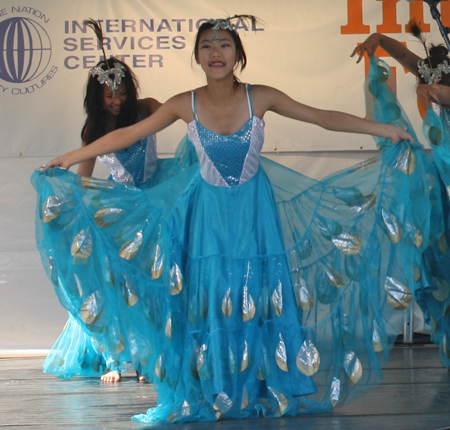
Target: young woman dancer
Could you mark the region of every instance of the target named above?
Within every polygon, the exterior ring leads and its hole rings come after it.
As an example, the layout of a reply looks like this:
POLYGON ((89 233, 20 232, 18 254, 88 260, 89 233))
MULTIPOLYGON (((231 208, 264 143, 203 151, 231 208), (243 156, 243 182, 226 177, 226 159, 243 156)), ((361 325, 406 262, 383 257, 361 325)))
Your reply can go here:
POLYGON ((411 34, 416 37, 424 44, 426 57, 422 58, 408 49, 408 48, 398 41, 380 33, 374 33, 368 37, 365 41, 354 49, 351 56, 358 55, 357 63, 359 63, 365 54, 374 55, 378 47, 382 48, 412 74, 417 77, 417 93, 421 100, 428 105, 435 103, 441 106, 445 107, 450 104, 450 69, 441 68, 440 73, 438 73, 439 65, 444 66, 444 61, 450 62, 448 55, 448 49, 442 45, 432 45, 427 48, 419 26, 415 22, 410 22, 411 34), (437 71, 434 76, 432 74, 433 70, 437 71))
POLYGON ((272 87, 242 84, 235 76, 235 70, 246 66, 247 56, 232 22, 253 17, 237 16, 202 23, 195 40, 194 57, 206 75, 206 86, 172 97, 153 115, 133 126, 116 130, 85 147, 52 160, 43 171, 34 173, 33 182, 40 196, 37 209, 42 215, 43 261, 64 305, 73 310, 81 324, 107 350, 122 345, 142 358, 142 372, 158 392, 158 406, 132 419, 143 422, 208 421, 229 418, 292 415, 330 410, 381 380, 381 367, 402 324, 402 310, 408 308, 414 286, 414 262, 421 257, 428 240, 430 194, 436 192, 428 186, 421 145, 414 143, 410 133, 393 125, 376 123, 338 112, 325 111, 305 106, 272 87), (333 130, 377 135, 384 154, 317 182, 260 156, 264 134, 264 115, 268 111, 333 130), (151 189, 138 190, 102 182, 82 184, 66 168, 112 149, 118 150, 179 120, 184 120, 200 161, 200 168, 194 167, 151 189), (78 288, 74 278, 96 279, 78 288), (133 339, 121 333, 136 333, 133 339), (115 327, 107 333, 102 327, 115 327), (55 267, 56 254, 61 264, 55 267))
MULTIPOLYGON (((157 110, 161 104, 157 100, 150 98, 138 99, 139 84, 137 78, 128 66, 116 58, 111 58, 106 61, 101 61, 92 69, 96 74, 90 72, 86 87, 84 102, 84 108, 87 116, 81 135, 83 147, 100 137, 115 129, 130 125, 149 116, 157 110), (121 78, 116 90, 112 85, 106 84, 106 80, 100 83, 97 74, 107 73, 107 77, 114 79, 114 72, 119 73, 121 78)), ((117 371, 108 372, 103 376, 103 371, 106 367, 106 361, 101 354, 96 354, 96 345, 84 332, 69 312, 69 319, 64 330, 44 362, 44 372, 52 373, 59 377, 68 378, 75 376, 91 376, 101 374, 101 379, 105 382, 118 382, 121 374, 117 371)), ((129 149, 101 156, 99 160, 111 169, 111 176, 113 180, 139 186, 151 179, 156 169, 157 160, 156 151, 156 140, 154 134, 136 143, 129 149)), ((87 177, 91 177, 95 167, 96 157, 80 163, 77 174, 87 177)))
MULTIPOLYGON (((111 131, 134 124, 152 115, 162 104, 153 98, 138 99, 139 83, 132 70, 119 59, 113 57, 105 61, 100 61, 90 72, 86 87, 84 106, 87 117, 81 133, 82 148, 111 131), (116 75, 120 75, 120 83, 113 81, 116 75)), ((111 170, 111 180, 139 187, 151 187, 198 161, 193 148, 187 138, 181 142, 174 159, 157 160, 156 135, 151 135, 138 141, 128 148, 100 156, 99 161, 111 170)), ((108 357, 98 352, 101 348, 93 342, 91 337, 83 331, 76 319, 69 312, 69 319, 61 335, 48 355, 44 364, 44 372, 52 373, 61 378, 70 378, 74 376, 100 376, 103 382, 117 382, 121 380, 120 368, 103 374, 108 367, 108 357)), ((95 167, 96 157, 80 163, 77 173, 86 178, 91 177, 95 167)), ((138 363, 134 363, 140 381, 145 379, 139 375, 138 363)))
MULTIPOLYGON (((425 57, 421 58, 398 41, 382 34, 376 33, 372 34, 360 45, 355 48, 351 56, 358 55, 358 64, 366 53, 373 56, 378 47, 382 48, 417 78, 417 84, 416 91, 420 101, 419 107, 424 117, 424 133, 432 150, 433 160, 438 170, 440 179, 445 185, 442 189, 443 193, 442 198, 443 206, 432 205, 431 219, 444 221, 444 234, 441 240, 430 246, 424 256, 422 267, 422 274, 426 281, 426 287, 415 297, 424 313, 425 319, 432 328, 432 340, 440 345, 440 356, 442 364, 450 368, 450 324, 449 301, 450 260, 448 256, 446 243, 450 240, 449 198, 446 190, 450 185, 450 59, 448 55, 448 49, 442 45, 427 45, 420 28, 415 22, 411 21, 409 25, 411 34, 424 45, 425 57), (442 259, 442 264, 436 265, 436 261, 442 259)), ((387 65, 383 63, 384 69, 389 69, 387 65)), ((372 58, 372 62, 377 63, 376 59, 372 58)), ((438 227, 441 232, 443 227, 438 227)))
MULTIPOLYGON (((161 103, 152 98, 138 99, 139 84, 137 78, 127 65, 116 58, 111 58, 106 61, 101 61, 91 71, 87 82, 84 106, 87 117, 81 135, 83 147, 91 143, 100 137, 114 130, 134 124, 150 116, 160 107, 161 103), (109 73, 108 76, 114 76, 114 73, 123 73, 121 80, 116 89, 110 87, 105 81, 102 85, 96 72, 100 74, 109 73)), ((102 156, 99 160, 112 170, 112 178, 117 181, 130 183, 137 186, 141 185, 154 175, 157 161, 155 136, 151 135, 146 141, 138 141, 129 149, 125 152, 114 154, 116 158, 102 156), (145 163, 146 152, 150 152, 150 163, 145 163), (130 162, 134 164, 129 167, 130 162)), ((96 157, 80 164, 78 168, 78 174, 87 177, 91 177, 95 166, 96 157)))

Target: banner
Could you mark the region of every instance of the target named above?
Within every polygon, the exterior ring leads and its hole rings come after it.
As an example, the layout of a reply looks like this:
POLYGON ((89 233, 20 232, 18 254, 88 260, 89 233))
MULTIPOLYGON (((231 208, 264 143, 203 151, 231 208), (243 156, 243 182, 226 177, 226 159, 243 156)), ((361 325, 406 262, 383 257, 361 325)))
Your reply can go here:
MULTIPOLYGON (((92 30, 83 25, 83 19, 92 18, 101 21, 105 33, 107 55, 114 55, 124 60, 136 72, 141 84, 141 95, 164 101, 176 93, 204 85, 205 81, 202 71, 192 60, 193 43, 197 28, 205 20, 227 14, 213 2, 202 0, 187 2, 176 0, 162 2, 158 1, 82 0, 77 2, 41 0, 19 4, 18 0, 1 2, 0 19, 1 60, 0 64, 1 130, 4 144, 0 148, 0 155, 5 157, 61 154, 79 146, 84 116, 82 107, 84 88, 90 70, 102 57, 92 30)), ((436 23, 432 23, 427 4, 420 1, 409 3, 403 0, 323 0, 307 1, 285 0, 280 2, 248 0, 240 1, 228 0, 227 13, 251 13, 262 19, 266 24, 251 29, 243 22, 237 24, 248 56, 248 67, 240 77, 242 81, 269 85, 280 89, 302 103, 325 109, 341 110, 360 116, 365 116, 362 88, 365 70, 363 64, 356 65, 349 53, 373 31, 383 32, 405 43, 412 50, 423 56, 423 48, 405 32, 410 17, 425 22, 424 30, 436 29, 436 23)), ((370 138, 324 132, 309 125, 279 118, 269 113, 265 151, 276 148, 280 151, 355 150, 375 147, 370 138)), ((421 129, 414 98, 415 78, 396 66, 399 86, 399 96, 417 129, 421 129)), ((181 122, 161 135, 159 140, 161 152, 171 152, 185 133, 187 128, 181 122)), ((442 2, 442 18, 450 17, 450 3, 442 2)), ((432 39, 441 43, 440 35, 433 31, 432 39)))

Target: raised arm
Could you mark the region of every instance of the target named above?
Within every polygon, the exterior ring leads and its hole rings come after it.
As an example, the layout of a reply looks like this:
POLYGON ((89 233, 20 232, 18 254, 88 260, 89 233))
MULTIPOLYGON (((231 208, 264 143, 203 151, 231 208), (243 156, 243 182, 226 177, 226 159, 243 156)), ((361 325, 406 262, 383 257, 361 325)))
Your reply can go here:
POLYGON ((187 92, 173 97, 160 107, 154 114, 139 122, 131 126, 118 129, 111 132, 105 135, 88 145, 59 157, 54 159, 47 164, 45 168, 58 166, 66 169, 75 164, 83 162, 90 159, 95 159, 97 156, 117 151, 130 146, 134 143, 147 136, 154 134, 170 125, 178 119, 187 119, 186 99, 189 107, 189 96, 187 92))
POLYGON ((357 46, 352 53, 351 56, 352 57, 358 54, 358 58, 357 63, 359 63, 366 52, 370 55, 374 54, 378 46, 382 48, 405 68, 416 76, 418 76, 418 67, 417 63, 421 60, 421 58, 409 50, 400 42, 394 39, 379 33, 374 33, 367 38, 362 44, 357 46))
POLYGON ((333 131, 356 133, 372 135, 390 139, 394 142, 401 140, 413 140, 412 136, 405 131, 397 127, 387 124, 378 123, 341 112, 316 109, 295 101, 285 94, 280 91, 270 87, 260 86, 255 86, 252 92, 256 115, 262 117, 266 111, 272 111, 286 117, 305 122, 317 125, 325 129, 333 131))

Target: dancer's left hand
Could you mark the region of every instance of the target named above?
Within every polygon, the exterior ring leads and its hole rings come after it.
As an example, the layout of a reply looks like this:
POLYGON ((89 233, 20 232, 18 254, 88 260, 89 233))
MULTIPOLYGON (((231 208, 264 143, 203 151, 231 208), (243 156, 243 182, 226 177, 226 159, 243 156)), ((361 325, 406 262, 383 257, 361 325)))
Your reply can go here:
POLYGON ((56 167, 64 170, 68 170, 73 164, 76 164, 76 161, 72 159, 71 152, 70 152, 66 154, 58 157, 52 160, 48 163, 42 166, 37 169, 38 171, 42 171, 46 170, 51 167, 56 167))

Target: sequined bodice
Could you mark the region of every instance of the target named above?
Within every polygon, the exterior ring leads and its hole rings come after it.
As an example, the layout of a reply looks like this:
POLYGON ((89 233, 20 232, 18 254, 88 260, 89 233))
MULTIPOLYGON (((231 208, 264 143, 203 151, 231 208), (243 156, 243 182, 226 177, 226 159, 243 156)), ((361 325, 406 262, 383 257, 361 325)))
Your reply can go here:
POLYGON ((201 174, 204 180, 212 185, 226 187, 234 187, 243 184, 254 176, 259 169, 260 154, 264 141, 264 121, 254 116, 251 101, 250 88, 248 85, 247 90, 250 118, 240 130, 230 135, 220 135, 213 132, 201 125, 197 118, 195 106, 195 91, 192 95, 193 101, 194 120, 188 124, 188 132, 189 138, 196 148, 201 167, 201 174))
POLYGON ((157 162, 156 137, 152 135, 137 142, 128 148, 98 157, 101 163, 111 170, 111 175, 112 179, 118 182, 129 183, 133 185, 138 186, 150 179, 156 170, 157 162))

